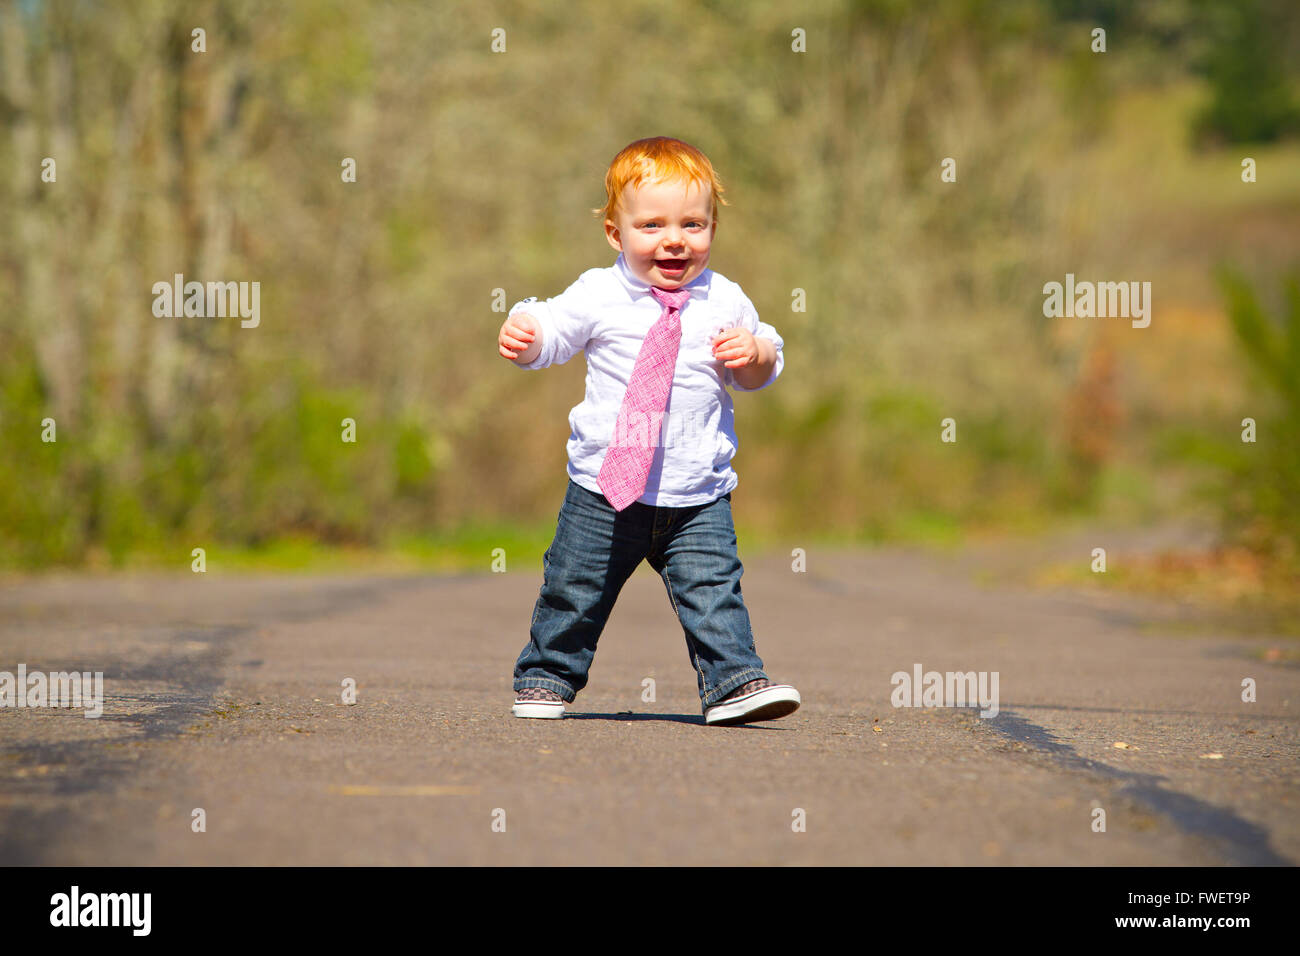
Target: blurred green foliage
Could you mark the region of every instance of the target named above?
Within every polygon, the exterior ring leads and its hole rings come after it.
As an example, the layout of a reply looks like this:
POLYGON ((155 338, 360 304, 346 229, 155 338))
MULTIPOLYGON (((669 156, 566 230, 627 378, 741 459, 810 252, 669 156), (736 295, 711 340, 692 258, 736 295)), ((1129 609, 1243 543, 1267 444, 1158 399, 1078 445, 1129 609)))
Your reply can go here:
POLYGON ((1249 364, 1254 391, 1248 407, 1255 422, 1255 441, 1229 442, 1216 451, 1217 462, 1226 468, 1230 480, 1220 492, 1227 528, 1231 537, 1254 551, 1272 554, 1286 561, 1300 564, 1300 269, 1290 274, 1283 285, 1283 303, 1275 315, 1268 311, 1243 274, 1234 269, 1224 267, 1219 276, 1236 340, 1249 364))
MULTIPOLYGON (((955 541, 968 529, 1024 527, 1121 503, 1158 517, 1181 506, 1164 488, 1211 455, 1249 490, 1223 508, 1265 512, 1264 538, 1295 534, 1294 477, 1279 460, 1252 472, 1236 454, 1275 454, 1263 436, 1289 434, 1281 410, 1247 452, 1207 440, 1250 388, 1237 369, 1212 368, 1197 382, 1147 359, 1182 343, 1211 363, 1220 340, 1193 340, 1169 319, 1172 302, 1211 303, 1209 263, 1249 246, 1263 261, 1295 256, 1300 156, 1286 143, 1260 155, 1260 183, 1244 188, 1233 156, 1203 156, 1184 141, 1193 127, 1231 141, 1285 134, 1299 20, 1293 4, 1166 0, 1160 2, 819 0, 795 11, 775 0, 743 5, 581 0, 552 10, 517 4, 254 3, 17 4, 0 0, 0 168, 0 186, 0 567, 130 563, 149 555, 186 565, 193 546, 296 563, 311 546, 398 550, 422 561, 514 542, 530 549, 553 520, 563 489, 567 411, 581 399, 583 363, 525 374, 496 355, 497 300, 552 295, 613 256, 592 216, 608 160, 633 138, 674 134, 705 149, 729 190, 710 265, 739 283, 785 339, 786 370, 775 388, 738 397, 737 520, 759 540, 829 537, 955 541), (1041 285, 1065 275, 1156 280, 1160 306, 1151 330, 1043 319, 1041 285), (262 324, 152 316, 150 287, 174 276, 262 283, 262 324), (1090 27, 1110 30, 1107 54, 1090 52, 1090 27), (207 23, 208 53, 190 52, 190 30, 207 23), (38 180, 43 157, 58 158, 58 183, 38 180), (956 158, 957 183, 940 181, 942 158, 956 158), (791 53, 792 29, 806 30, 808 53, 791 53), (357 160, 357 182, 340 181, 343 157, 357 160), (490 52, 495 28, 506 28, 508 53, 490 52), (58 442, 40 441, 43 419, 57 421, 58 442), (794 288, 807 292, 808 312, 790 311, 794 288), (947 417, 957 421, 957 442, 939 441, 947 417), (347 418, 356 420, 356 443, 341 440, 347 418)), ((1256 364, 1289 339, 1259 332, 1256 364)))
POLYGON ((1300 132, 1300 113, 1294 93, 1294 59, 1288 63, 1285 40, 1289 17, 1278 15, 1278 8, 1261 0, 1239 0, 1235 3, 1214 6, 1214 22, 1218 30, 1217 39, 1206 57, 1205 70, 1211 85, 1212 98, 1196 119, 1194 132, 1200 139, 1216 139, 1232 143, 1268 142, 1300 132))
POLYGON ((384 412, 365 389, 327 389, 301 369, 288 369, 255 387, 235 416, 214 409, 198 410, 187 422, 187 430, 143 440, 145 423, 115 420, 58 425, 54 443, 31 439, 39 430, 42 399, 30 365, 11 353, 0 361, 6 414, 0 421, 0 434, 9 453, 0 485, 0 538, 8 543, 5 565, 20 566, 81 563, 89 552, 101 547, 111 564, 123 564, 134 550, 153 554, 225 542, 256 550, 282 538, 339 546, 378 547, 415 525, 428 524, 427 502, 435 472, 424 428, 412 418, 384 412), (356 442, 344 441, 347 419, 355 421, 356 442))

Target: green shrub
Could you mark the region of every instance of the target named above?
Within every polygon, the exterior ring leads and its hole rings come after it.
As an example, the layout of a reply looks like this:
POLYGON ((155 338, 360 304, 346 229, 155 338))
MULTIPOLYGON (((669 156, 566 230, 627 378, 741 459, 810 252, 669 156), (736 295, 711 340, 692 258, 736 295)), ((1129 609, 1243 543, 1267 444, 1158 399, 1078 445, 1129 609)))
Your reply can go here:
POLYGON ((1252 373, 1259 407, 1243 408, 1241 418, 1256 420, 1256 441, 1233 441, 1233 454, 1227 457, 1230 484, 1224 491, 1222 502, 1225 524, 1234 539, 1253 549, 1291 558, 1300 557, 1300 272, 1290 275, 1284 283, 1284 307, 1277 317, 1268 314, 1243 276, 1234 270, 1225 268, 1218 275, 1233 332, 1252 373))

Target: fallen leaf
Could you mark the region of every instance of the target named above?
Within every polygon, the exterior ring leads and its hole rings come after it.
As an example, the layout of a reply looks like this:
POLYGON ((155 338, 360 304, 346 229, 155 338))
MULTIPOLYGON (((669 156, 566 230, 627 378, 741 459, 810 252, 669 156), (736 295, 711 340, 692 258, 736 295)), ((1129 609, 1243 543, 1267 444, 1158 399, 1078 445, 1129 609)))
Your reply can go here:
POLYGON ((883 733, 883 728, 879 726, 873 726, 872 728, 873 732, 878 733, 883 733))
POLYGON ((1201 759, 1223 759, 1224 755, 1221 753, 1206 753, 1200 755, 1201 759))
POLYGON ((1115 742, 1112 746, 1116 749, 1129 750, 1133 750, 1135 751, 1139 749, 1125 742, 1115 742))

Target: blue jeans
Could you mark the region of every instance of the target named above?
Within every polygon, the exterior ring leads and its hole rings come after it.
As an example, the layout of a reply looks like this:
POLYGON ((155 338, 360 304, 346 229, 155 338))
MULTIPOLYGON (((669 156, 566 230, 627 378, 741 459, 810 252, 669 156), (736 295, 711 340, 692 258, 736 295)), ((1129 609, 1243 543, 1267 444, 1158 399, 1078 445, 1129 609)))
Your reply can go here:
POLYGON ((617 513, 603 494, 593 493, 570 479, 553 541, 543 557, 544 581, 533 615, 529 640, 514 668, 514 690, 537 686, 553 690, 569 703, 585 687, 598 640, 624 584, 644 558, 660 574, 685 635, 689 655, 697 675, 702 708, 706 709, 746 682, 766 677, 758 655, 740 585, 743 568, 739 561, 729 493, 707 504, 680 508, 658 507, 636 502, 617 513))

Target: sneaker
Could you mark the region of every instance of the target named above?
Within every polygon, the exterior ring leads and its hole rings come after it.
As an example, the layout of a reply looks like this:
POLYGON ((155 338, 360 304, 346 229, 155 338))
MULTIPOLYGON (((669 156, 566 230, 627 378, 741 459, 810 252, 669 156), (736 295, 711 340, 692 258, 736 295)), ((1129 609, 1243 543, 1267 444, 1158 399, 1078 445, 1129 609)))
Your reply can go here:
POLYGON ((764 678, 751 681, 736 689, 724 699, 705 709, 706 724, 729 725, 780 718, 792 713, 801 705, 801 698, 797 690, 791 685, 777 684, 764 678))
POLYGON ((559 694, 546 688, 530 687, 518 692, 516 700, 512 708, 513 715, 522 718, 560 718, 564 715, 565 702, 559 694))

